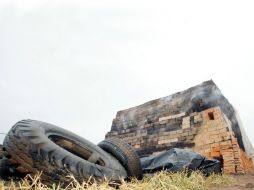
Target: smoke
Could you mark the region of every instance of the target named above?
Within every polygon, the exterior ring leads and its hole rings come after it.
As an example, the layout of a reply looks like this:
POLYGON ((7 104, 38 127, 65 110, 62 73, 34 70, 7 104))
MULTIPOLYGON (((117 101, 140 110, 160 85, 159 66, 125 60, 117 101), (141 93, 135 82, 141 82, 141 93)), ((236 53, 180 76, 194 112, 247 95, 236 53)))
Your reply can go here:
POLYGON ((236 119, 238 122, 239 127, 242 135, 243 142, 245 149, 245 150, 249 157, 250 156, 252 158, 253 164, 254 162, 254 149, 244 129, 241 119, 237 110, 235 109, 237 108, 234 108, 235 112, 236 119))
POLYGON ((239 146, 245 151, 245 144, 249 147, 248 142, 244 142, 246 137, 242 135, 242 130, 239 126, 239 120, 237 120, 234 109, 228 101, 222 94, 220 90, 212 80, 210 80, 198 85, 190 88, 181 92, 175 93, 175 94, 158 99, 150 101, 141 105, 125 110, 118 112, 116 118, 114 125, 114 129, 118 128, 121 129, 121 128, 125 129, 133 127, 140 127, 145 124, 154 122, 158 121, 158 117, 163 117, 169 115, 176 114, 184 112, 190 112, 195 111, 199 112, 208 108, 218 106, 220 107, 222 111, 232 123, 232 128, 238 140, 239 146))
POLYGON ((197 99, 202 98, 202 99, 206 98, 206 104, 210 104, 210 102, 214 102, 215 98, 219 96, 220 92, 213 90, 209 87, 203 86, 207 84, 214 86, 214 83, 210 80, 199 85, 177 93, 164 97, 154 100, 148 102, 138 106, 124 110, 118 112, 115 121, 112 126, 112 129, 116 127, 125 129, 130 127, 141 126, 147 123, 156 122, 158 118, 172 114, 177 114, 181 112, 186 112, 191 109, 193 102, 197 99), (211 96, 211 92, 215 93, 216 97, 211 96))
POLYGON ((5 134, 4 133, 0 133, 0 144, 2 144, 5 137, 5 134))

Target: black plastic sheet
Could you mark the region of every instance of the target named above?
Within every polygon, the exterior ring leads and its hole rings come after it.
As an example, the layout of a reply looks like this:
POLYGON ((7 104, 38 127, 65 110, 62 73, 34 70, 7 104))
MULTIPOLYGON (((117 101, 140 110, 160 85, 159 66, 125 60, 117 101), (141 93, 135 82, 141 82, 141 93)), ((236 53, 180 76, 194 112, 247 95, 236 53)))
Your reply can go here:
POLYGON ((159 154, 141 158, 141 162, 143 173, 154 173, 158 171, 164 170, 172 172, 183 171, 193 171, 198 170, 202 171, 205 175, 209 175, 212 173, 220 173, 221 171, 221 165, 220 161, 216 160, 210 160, 203 156, 191 150, 187 149, 184 149, 174 148, 159 154))

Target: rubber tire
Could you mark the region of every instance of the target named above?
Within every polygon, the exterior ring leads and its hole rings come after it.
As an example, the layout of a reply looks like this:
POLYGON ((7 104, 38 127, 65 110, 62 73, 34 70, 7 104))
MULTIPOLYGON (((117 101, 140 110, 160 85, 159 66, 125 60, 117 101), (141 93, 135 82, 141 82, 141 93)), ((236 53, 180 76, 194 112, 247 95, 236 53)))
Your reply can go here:
POLYGON ((92 177, 99 180, 105 177, 116 182, 127 177, 126 171, 118 161, 114 157, 107 153, 97 146, 82 138, 68 131, 56 126, 43 122, 32 120, 22 120, 14 125, 5 138, 3 144, 6 156, 11 160, 11 164, 16 165, 16 170, 22 174, 36 174, 42 171, 43 172, 41 176, 43 182, 48 183, 60 183, 58 182, 68 183, 66 176, 72 173, 78 181, 83 181, 92 177), (94 156, 104 161, 104 165, 97 165, 95 159, 93 163, 67 150, 49 139, 49 137, 54 136, 54 135, 65 139, 69 139, 85 149, 91 151, 94 156))
POLYGON ((131 178, 136 178, 140 180, 143 178, 142 168, 140 160, 137 154, 133 148, 126 142, 120 139, 116 138, 111 138, 104 140, 98 144, 99 147, 116 157, 122 165, 123 165, 127 172, 128 177, 131 178))

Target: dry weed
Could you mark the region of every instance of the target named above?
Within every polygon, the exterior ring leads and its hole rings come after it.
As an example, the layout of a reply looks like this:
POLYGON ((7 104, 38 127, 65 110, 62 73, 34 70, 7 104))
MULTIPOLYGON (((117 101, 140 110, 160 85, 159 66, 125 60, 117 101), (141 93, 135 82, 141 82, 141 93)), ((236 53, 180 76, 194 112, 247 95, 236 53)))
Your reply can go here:
MULTIPOLYGON (((138 180, 134 179, 129 182, 122 181, 121 185, 117 185, 120 190, 206 190, 209 186, 214 185, 222 185, 229 184, 232 180, 231 176, 214 174, 208 177, 204 177, 200 172, 194 172, 191 174, 184 172, 172 173, 164 172, 160 172, 153 176, 147 176, 142 179, 144 180, 138 180)), ((80 183, 72 176, 68 176, 72 182, 64 188, 61 184, 54 184, 50 187, 42 183, 40 179, 41 173, 33 177, 29 175, 22 180, 18 181, 12 181, 8 182, 0 181, 0 190, 25 190, 29 189, 40 190, 85 190, 111 190, 116 189, 117 184, 113 184, 106 179, 99 183, 97 182, 91 183, 91 179, 87 181, 80 183)))

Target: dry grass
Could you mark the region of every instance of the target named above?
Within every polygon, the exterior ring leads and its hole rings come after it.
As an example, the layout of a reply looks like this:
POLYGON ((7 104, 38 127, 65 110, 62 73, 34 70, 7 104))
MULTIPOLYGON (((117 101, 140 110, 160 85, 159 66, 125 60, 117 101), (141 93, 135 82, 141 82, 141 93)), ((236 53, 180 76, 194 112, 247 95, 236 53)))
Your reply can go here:
MULTIPOLYGON (((120 190, 181 190, 206 190, 209 186, 216 185, 224 185, 228 184, 232 182, 232 177, 225 175, 212 175, 208 177, 204 177, 201 173, 197 172, 193 172, 190 176, 186 172, 173 173, 160 172, 152 177, 144 177, 144 179, 140 181, 134 179, 130 182, 121 181, 123 182, 119 187, 120 190)), ((58 184, 54 184, 50 187, 45 185, 41 183, 40 179, 40 174, 34 177, 28 176, 23 180, 16 182, 6 182, 0 181, 0 190, 6 190, 19 189, 24 190, 28 189, 43 190, 70 190, 68 189, 81 190, 85 189, 92 190, 105 190, 116 189, 112 185, 110 186, 108 181, 105 180, 103 183, 96 183, 90 184, 88 180, 88 182, 79 183, 76 179, 71 176, 70 177, 72 181, 67 187, 63 188, 58 184)))

